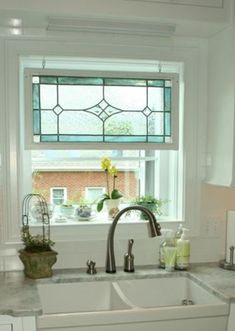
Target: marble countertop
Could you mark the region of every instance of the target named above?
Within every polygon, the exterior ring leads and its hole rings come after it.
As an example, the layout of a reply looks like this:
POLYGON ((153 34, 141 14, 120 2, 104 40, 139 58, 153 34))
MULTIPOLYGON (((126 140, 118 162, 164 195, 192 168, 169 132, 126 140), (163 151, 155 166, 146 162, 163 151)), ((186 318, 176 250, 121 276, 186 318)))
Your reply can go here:
POLYGON ((85 270, 77 269, 54 270, 54 274, 52 278, 33 280, 25 278, 22 271, 0 272, 0 315, 23 316, 42 315, 42 309, 39 296, 37 289, 37 284, 60 283, 66 283, 88 281, 95 281, 125 279, 152 278, 159 277, 172 277, 185 275, 190 278, 194 279, 198 283, 226 301, 235 302, 235 271, 224 270, 219 268, 217 264, 212 263, 208 264, 193 264, 188 271, 180 271, 168 272, 155 266, 136 267, 135 273, 128 273, 124 272, 120 269, 114 274, 108 274, 104 272, 104 269, 100 270, 98 268, 96 275, 90 275, 86 274, 85 270))

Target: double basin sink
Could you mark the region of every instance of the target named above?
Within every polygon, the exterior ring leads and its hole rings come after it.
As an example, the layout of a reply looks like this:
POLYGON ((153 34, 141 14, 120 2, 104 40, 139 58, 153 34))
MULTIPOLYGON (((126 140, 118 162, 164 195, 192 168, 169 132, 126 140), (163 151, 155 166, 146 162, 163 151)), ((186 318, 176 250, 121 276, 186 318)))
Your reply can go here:
POLYGON ((141 308, 146 309, 158 307, 163 307, 189 305, 202 306, 204 310, 209 306, 216 306, 222 302, 220 298, 198 284, 193 280, 187 277, 162 277, 158 278, 151 278, 139 279, 106 281, 86 281, 70 283, 60 283, 44 284, 38 285, 38 288, 43 310, 47 314, 63 313, 80 312, 90 312, 139 309, 141 308))

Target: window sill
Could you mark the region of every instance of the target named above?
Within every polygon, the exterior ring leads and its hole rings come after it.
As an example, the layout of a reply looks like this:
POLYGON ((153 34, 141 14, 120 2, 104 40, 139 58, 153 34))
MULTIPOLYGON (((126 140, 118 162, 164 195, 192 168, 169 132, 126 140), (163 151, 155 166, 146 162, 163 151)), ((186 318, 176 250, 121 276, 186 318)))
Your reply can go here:
MULTIPOLYGON (((101 213, 97 216, 88 221, 81 221, 69 218, 64 222, 56 222, 53 218, 51 221, 51 239, 57 242, 77 241, 98 240, 106 240, 109 228, 112 223, 112 220, 108 218, 106 213, 101 213)), ((141 220, 137 217, 127 217, 119 220, 116 230, 118 239, 129 239, 131 233, 136 239, 143 239, 148 237, 148 230, 146 224, 149 221, 145 220, 141 220)), ((169 228, 175 231, 179 223, 183 222, 180 220, 165 218, 159 218, 158 221, 161 225, 162 228, 169 228)), ((33 232, 38 233, 39 228, 41 227, 40 223, 32 223, 31 226, 34 229, 33 232)))

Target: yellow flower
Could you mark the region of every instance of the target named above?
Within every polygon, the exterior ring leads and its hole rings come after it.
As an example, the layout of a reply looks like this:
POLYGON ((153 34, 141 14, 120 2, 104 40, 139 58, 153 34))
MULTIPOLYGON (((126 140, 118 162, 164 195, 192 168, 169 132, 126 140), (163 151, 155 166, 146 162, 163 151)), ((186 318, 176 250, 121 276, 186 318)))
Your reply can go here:
POLYGON ((101 168, 104 170, 109 170, 111 166, 111 160, 109 158, 105 157, 103 159, 102 157, 101 164, 101 168))
POLYGON ((113 177, 117 176, 118 171, 116 167, 115 166, 111 166, 109 169, 110 176, 111 174, 113 177))

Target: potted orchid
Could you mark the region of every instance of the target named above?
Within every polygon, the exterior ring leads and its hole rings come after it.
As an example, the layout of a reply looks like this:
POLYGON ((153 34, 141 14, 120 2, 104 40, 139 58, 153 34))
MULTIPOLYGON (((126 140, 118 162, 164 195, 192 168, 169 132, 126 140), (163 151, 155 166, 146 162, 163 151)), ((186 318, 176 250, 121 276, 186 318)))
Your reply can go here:
POLYGON ((114 217, 118 210, 119 199, 123 196, 118 190, 116 187, 116 182, 118 171, 116 167, 114 166, 109 158, 106 157, 101 159, 101 168, 104 170, 105 174, 106 184, 106 193, 103 194, 98 201, 97 206, 97 211, 100 212, 103 208, 105 202, 109 211, 109 216, 114 217))

